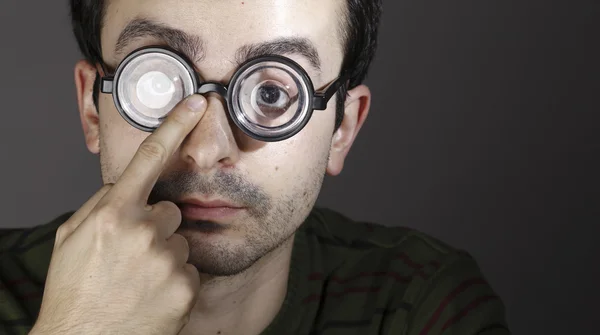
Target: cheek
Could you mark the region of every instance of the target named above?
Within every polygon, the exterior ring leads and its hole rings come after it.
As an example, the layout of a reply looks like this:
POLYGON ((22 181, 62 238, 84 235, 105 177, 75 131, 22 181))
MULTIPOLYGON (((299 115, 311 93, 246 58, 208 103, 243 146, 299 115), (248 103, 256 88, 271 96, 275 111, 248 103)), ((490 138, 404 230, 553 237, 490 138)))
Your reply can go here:
POLYGON ((103 178, 106 182, 114 182, 123 171, 133 157, 139 146, 142 142, 149 134, 133 127, 126 122, 118 112, 111 101, 100 105, 100 112, 99 116, 100 124, 100 155, 103 178))
POLYGON ((314 173, 314 169, 320 168, 329 153, 335 120, 334 109, 330 108, 324 111, 315 111, 309 122, 304 129, 293 137, 286 141, 282 142, 281 147, 273 157, 273 160, 280 166, 288 167, 284 169, 292 175, 305 175, 310 173, 314 173))
POLYGON ((329 144, 328 137, 313 131, 304 131, 285 141, 268 144, 260 151, 247 158, 245 165, 253 168, 249 172, 254 175, 251 177, 261 184, 273 194, 282 195, 295 195, 301 189, 312 189, 318 187, 322 177, 325 173, 326 163, 329 150, 329 144))

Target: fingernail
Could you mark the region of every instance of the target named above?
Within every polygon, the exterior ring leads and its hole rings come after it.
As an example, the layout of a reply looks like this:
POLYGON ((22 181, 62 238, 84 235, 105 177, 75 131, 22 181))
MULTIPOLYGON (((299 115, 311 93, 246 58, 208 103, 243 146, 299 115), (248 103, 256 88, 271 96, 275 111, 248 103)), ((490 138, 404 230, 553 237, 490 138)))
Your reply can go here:
POLYGON ((186 106, 192 111, 196 111, 200 110, 203 106, 205 102, 205 98, 198 94, 194 94, 190 96, 189 96, 187 100, 186 101, 186 106))

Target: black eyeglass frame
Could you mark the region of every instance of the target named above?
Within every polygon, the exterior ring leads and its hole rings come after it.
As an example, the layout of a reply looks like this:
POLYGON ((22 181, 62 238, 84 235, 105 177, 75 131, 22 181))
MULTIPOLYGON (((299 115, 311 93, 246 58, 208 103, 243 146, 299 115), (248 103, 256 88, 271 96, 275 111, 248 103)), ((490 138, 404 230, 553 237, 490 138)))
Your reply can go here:
MULTIPOLYGON (((253 57, 240 65, 227 85, 210 81, 203 82, 186 56, 174 50, 160 46, 147 46, 135 50, 126 56, 119 64, 113 76, 106 75, 105 64, 101 64, 104 72, 101 76, 100 91, 106 94, 112 94, 114 103, 121 116, 131 125, 138 129, 148 132, 154 131, 157 127, 147 127, 135 121, 123 110, 118 94, 114 94, 117 90, 121 73, 131 61, 140 56, 149 53, 160 53, 168 55, 181 63, 191 76, 193 91, 198 94, 204 94, 212 92, 219 94, 226 100, 228 113, 233 122, 247 135, 257 140, 268 142, 273 142, 287 139, 295 135, 303 129, 311 118, 314 110, 325 110, 329 101, 333 96, 349 79, 348 75, 342 74, 323 88, 319 90, 315 90, 312 80, 302 66, 293 60, 281 55, 268 55, 253 57), (295 127, 278 135, 270 136, 264 136, 257 134, 249 129, 235 112, 230 87, 235 87, 244 71, 256 64, 269 61, 282 63, 296 71, 305 85, 308 92, 308 100, 305 114, 302 120, 297 122, 297 116, 277 128, 287 128, 294 122, 298 123, 295 127)), ((261 127, 268 130, 269 128, 261 127)))

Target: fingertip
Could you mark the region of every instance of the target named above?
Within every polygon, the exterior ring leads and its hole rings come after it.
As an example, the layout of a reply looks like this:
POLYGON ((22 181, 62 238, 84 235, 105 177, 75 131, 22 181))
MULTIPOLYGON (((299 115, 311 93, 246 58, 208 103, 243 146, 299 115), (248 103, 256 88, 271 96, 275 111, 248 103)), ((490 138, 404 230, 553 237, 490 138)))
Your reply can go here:
POLYGON ((191 112, 196 113, 203 110, 204 109, 206 105, 206 101, 205 97, 199 94, 193 94, 186 98, 185 105, 191 112))

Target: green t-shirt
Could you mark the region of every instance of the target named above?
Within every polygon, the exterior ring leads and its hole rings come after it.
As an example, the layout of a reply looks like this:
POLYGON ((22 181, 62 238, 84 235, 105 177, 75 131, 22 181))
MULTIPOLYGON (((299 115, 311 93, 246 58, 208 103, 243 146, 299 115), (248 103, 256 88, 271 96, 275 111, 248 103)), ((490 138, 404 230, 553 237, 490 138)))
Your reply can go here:
MULTIPOLYGON (((472 257, 418 231, 401 227, 389 227, 368 223, 355 222, 331 210, 315 208, 300 228, 295 238, 287 294, 280 312, 263 334, 267 335, 296 334, 350 335, 355 334, 416 335, 432 334, 491 335, 509 334, 503 303, 489 285, 472 257)), ((69 212, 47 224, 30 228, 0 230, 0 334, 27 334, 37 318, 57 228, 73 214, 69 212)))

